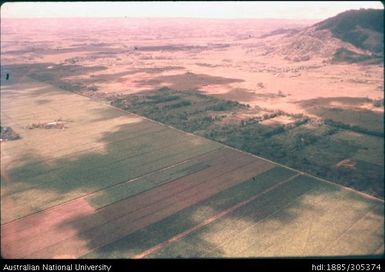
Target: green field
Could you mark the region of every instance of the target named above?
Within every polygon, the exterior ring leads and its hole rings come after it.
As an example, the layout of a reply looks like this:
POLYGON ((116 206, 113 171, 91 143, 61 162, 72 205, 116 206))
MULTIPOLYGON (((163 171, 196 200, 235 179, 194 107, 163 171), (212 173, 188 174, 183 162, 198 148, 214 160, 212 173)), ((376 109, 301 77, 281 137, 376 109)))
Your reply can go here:
MULTIPOLYGON (((259 198, 235 212, 224 217, 179 241, 155 253, 148 257, 175 257, 180 256, 213 257, 224 256, 228 257, 279 256, 318 256, 334 246, 329 244, 340 238, 344 231, 364 216, 370 215, 380 216, 381 214, 378 209, 382 206, 365 203, 355 203, 354 197, 348 195, 342 200, 336 200, 334 196, 342 194, 336 186, 322 186, 317 182, 306 177, 299 177, 282 186, 266 195, 259 198), (317 219, 330 228, 323 228, 311 222, 315 219, 314 210, 318 211, 317 219), (352 213, 346 211, 351 204, 362 210, 352 213), (340 214, 345 212, 349 213, 344 216, 344 222, 334 223, 339 220, 340 214)), ((381 241, 361 248, 359 254, 367 254, 381 246, 381 241)), ((346 249, 332 250, 338 255, 343 255, 346 249)), ((380 238, 379 232, 375 234, 380 238)))
MULTIPOLYGON (((73 93, 63 91, 47 84, 25 78, 1 86, 1 125, 12 128, 21 138, 16 140, 1 142, 1 205, 2 256, 6 258, 135 258, 303 256, 382 255, 383 251, 383 201, 378 199, 314 177, 235 149, 214 141, 181 131, 73 93), (64 128, 29 128, 33 123, 47 124, 56 120, 66 123, 64 128)), ((188 116, 183 129, 205 134, 208 128, 215 128, 224 113, 233 110, 247 110, 247 106, 206 97, 192 92, 176 94, 164 89, 168 96, 140 97, 135 111, 146 110, 154 119, 170 117, 177 125, 182 108, 188 116), (210 120, 204 113, 208 111, 212 114, 210 120), (194 121, 190 127, 190 115, 194 121)), ((261 134, 269 135, 272 144, 286 142, 290 149, 313 153, 312 137, 306 138, 305 145, 298 145, 296 138, 313 130, 317 141, 325 147, 332 140, 339 144, 347 138, 343 131, 314 126, 306 121, 280 131, 251 123, 233 127, 240 130, 238 135, 220 135, 236 144, 237 137, 246 137, 250 131, 259 135, 254 142, 267 145, 261 134), (320 135, 328 135, 327 140, 322 140, 320 135)), ((363 165, 380 165, 382 157, 370 157, 370 151, 380 147, 375 138, 364 138, 358 141, 352 133, 350 149, 337 151, 355 158, 363 165), (364 151, 355 147, 370 140, 370 149, 364 151)))

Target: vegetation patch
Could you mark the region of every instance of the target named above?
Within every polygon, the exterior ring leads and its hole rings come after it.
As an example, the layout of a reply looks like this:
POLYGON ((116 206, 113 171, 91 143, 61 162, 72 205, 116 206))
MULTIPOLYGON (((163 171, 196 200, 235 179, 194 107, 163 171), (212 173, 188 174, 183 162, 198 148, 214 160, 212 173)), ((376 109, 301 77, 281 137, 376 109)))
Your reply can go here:
POLYGON ((339 62, 356 63, 360 63, 364 62, 373 64, 380 63, 383 61, 383 57, 367 55, 356 53, 347 49, 343 48, 338 48, 332 58, 332 62, 339 62))
POLYGON ((332 126, 365 134, 377 136, 384 136, 384 117, 382 113, 375 112, 368 110, 361 110, 345 109, 333 107, 319 107, 311 109, 311 112, 319 116, 324 119, 326 124, 332 126))
POLYGON ((247 108, 248 107, 237 102, 221 100, 216 98, 200 94, 199 92, 193 91, 180 92, 167 88, 161 88, 155 91, 146 92, 130 95, 111 97, 111 104, 120 108, 148 117, 152 119, 175 127, 190 132, 203 131, 221 119, 220 115, 228 111, 235 111, 247 108))
POLYGON ((9 141, 16 140, 21 138, 19 134, 18 134, 10 127, 6 127, 0 126, 0 141, 9 141))

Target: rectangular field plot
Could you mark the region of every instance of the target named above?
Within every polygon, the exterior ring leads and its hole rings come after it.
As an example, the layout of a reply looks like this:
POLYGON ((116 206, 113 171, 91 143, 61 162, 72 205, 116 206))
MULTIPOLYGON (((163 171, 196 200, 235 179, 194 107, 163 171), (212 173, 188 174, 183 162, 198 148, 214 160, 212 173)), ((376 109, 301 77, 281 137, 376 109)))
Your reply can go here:
POLYGON ((2 256, 6 258, 140 258, 306 256, 383 255, 383 201, 302 173, 206 139, 171 128, 136 115, 124 112, 105 104, 28 79, 24 79, 1 90, 2 126, 11 126, 22 138, 18 140, 1 142, 1 240, 2 256), (64 122, 64 128, 30 127, 34 124, 45 124, 57 121, 64 122))
POLYGON ((374 254, 383 243, 383 219, 381 209, 383 204, 376 201, 369 201, 334 185, 324 184, 305 176, 300 176, 231 213, 177 241, 169 244, 147 256, 151 258, 179 257, 251 257, 260 256, 264 257, 285 256, 333 256, 366 255, 374 254), (372 226, 353 238, 353 247, 349 247, 349 235, 363 229, 365 224, 372 224, 372 226), (363 240, 373 239, 372 243, 364 243, 363 240), (360 248, 356 247, 358 241, 362 241, 360 248))

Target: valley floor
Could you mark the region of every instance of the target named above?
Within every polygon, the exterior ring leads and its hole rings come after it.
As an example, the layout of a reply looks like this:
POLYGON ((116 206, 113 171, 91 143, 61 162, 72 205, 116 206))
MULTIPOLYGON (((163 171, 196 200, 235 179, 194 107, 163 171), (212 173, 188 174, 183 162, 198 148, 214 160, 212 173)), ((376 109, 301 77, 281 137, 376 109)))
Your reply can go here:
POLYGON ((12 128, 21 139, 1 142, 1 240, 2 256, 6 258, 148 258, 181 257, 222 257, 382 255, 384 251, 383 235, 384 221, 384 201, 232 148, 214 141, 184 132, 73 93, 64 91, 51 85, 26 78, 20 78, 1 86, 1 124, 12 128))

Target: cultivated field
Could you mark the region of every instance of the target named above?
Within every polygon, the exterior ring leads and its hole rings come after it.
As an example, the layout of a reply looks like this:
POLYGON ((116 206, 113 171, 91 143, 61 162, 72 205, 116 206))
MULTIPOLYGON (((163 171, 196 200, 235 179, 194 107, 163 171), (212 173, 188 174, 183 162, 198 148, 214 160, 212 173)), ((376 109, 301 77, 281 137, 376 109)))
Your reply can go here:
MULTIPOLYGON (((15 76, 1 86, 1 124, 14 130, 21 139, 1 142, 1 251, 4 258, 100 258, 219 257, 380 255, 384 253, 383 234, 383 200, 316 178, 201 137, 177 130, 93 100, 23 76, 15 76)), ((355 155, 363 158, 369 155, 363 152, 355 155)))

